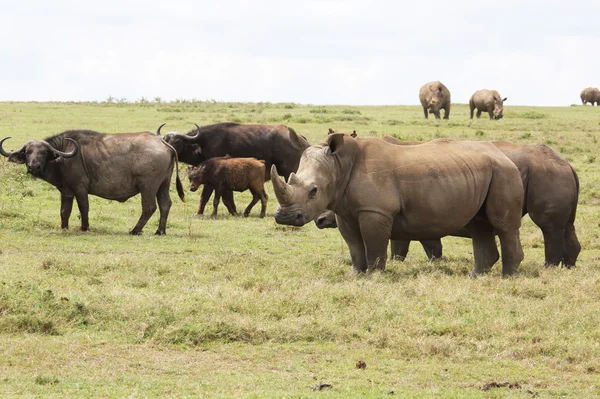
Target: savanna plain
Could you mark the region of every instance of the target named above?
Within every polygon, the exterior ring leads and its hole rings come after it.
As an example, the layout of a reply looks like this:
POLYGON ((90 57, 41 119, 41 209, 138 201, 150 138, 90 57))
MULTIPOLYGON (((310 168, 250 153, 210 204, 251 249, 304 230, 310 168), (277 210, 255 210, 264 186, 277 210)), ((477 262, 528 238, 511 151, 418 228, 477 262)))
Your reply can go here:
MULTIPOLYGON (((473 264, 471 242, 461 238, 443 238, 445 260, 428 261, 419 243, 413 243, 406 262, 391 261, 384 272, 352 276, 349 252, 337 229, 319 230, 312 224, 299 228, 278 226, 272 216, 278 204, 269 182, 267 218, 258 219, 259 205, 248 218, 229 216, 221 203, 217 219, 195 216, 200 194, 188 192, 185 204, 178 199, 172 182, 172 206, 165 237, 153 235, 158 223, 158 211, 149 221, 142 236, 127 235, 142 212, 139 195, 122 204, 90 196, 90 232, 80 232, 78 209, 74 208, 68 231, 60 230, 60 193, 47 183, 26 174, 25 167, 0 158, 0 397, 21 397, 384 398, 585 398, 600 397, 600 222, 600 107, 519 107, 506 104, 504 120, 468 120, 468 105, 453 104, 450 120, 425 120, 419 106, 316 106, 287 103, 228 103, 209 101, 110 101, 94 103, 0 103, 0 137, 12 136, 3 144, 8 151, 20 148, 27 140, 42 139, 68 129, 83 128, 108 133, 154 130, 165 121, 164 131, 190 131, 194 124, 225 122, 287 124, 314 144, 325 138, 328 129, 358 133, 361 137, 392 135, 405 140, 428 140, 442 137, 472 140, 506 140, 518 143, 550 145, 571 163, 579 175, 581 185, 576 228, 582 248, 576 268, 544 268, 542 232, 525 216, 520 234, 525 256, 516 276, 502 279, 498 263, 488 275, 474 279, 469 276, 473 264)), ((251 201, 249 193, 234 194, 238 211, 251 201)), ((186 165, 180 165, 180 173, 187 189, 186 165)))

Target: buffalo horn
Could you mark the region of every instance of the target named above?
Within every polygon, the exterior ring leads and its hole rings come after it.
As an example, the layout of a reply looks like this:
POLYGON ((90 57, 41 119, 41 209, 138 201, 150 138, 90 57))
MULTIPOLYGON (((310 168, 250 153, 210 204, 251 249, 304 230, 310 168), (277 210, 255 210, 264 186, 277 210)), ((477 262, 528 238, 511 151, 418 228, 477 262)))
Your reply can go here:
POLYGON ((271 171, 271 179, 273 186, 275 194, 279 203, 282 204, 286 204, 290 202, 293 188, 288 184, 281 180, 280 176, 278 174, 276 166, 272 164, 271 171))
POLYGON ((9 157, 12 153, 8 153, 3 149, 2 145, 4 141, 11 138, 12 137, 6 137, 1 140, 0 141, 0 154, 5 157, 9 157))
POLYGON ((76 141, 72 139, 68 138, 64 139, 73 142, 75 148, 70 152, 65 152, 58 150, 50 145, 49 143, 43 140, 39 141, 44 144, 47 147, 54 153, 65 158, 70 158, 74 156, 75 156, 79 149, 79 147, 76 141))
POLYGON ((162 127, 167 124, 165 123, 164 123, 160 125, 157 130, 156 134, 157 136, 161 136, 160 132, 162 127))
POLYGON ((196 129, 196 134, 189 136, 191 135, 182 135, 184 139, 189 141, 193 141, 198 138, 198 137, 200 133, 200 128, 197 124, 193 124, 196 126, 197 130, 196 129))

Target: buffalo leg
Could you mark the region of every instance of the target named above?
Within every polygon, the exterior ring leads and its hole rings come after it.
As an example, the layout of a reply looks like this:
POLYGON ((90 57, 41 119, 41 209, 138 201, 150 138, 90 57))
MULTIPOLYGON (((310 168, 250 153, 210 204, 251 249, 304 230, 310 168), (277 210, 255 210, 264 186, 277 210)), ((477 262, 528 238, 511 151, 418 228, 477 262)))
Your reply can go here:
POLYGON ((266 213, 267 204, 268 198, 268 196, 265 190, 264 189, 260 191, 261 209, 260 218, 264 218, 266 213))
POLYGON ((88 219, 89 211, 89 202, 87 194, 77 194, 76 197, 78 208, 80 212, 81 220, 81 231, 89 231, 89 217, 88 219))
POLYGON ((235 204, 233 195, 233 191, 228 189, 224 189, 222 195, 223 202, 232 216, 237 216, 237 210, 235 204))
POLYGON ((60 210, 61 222, 61 229, 68 229, 69 220, 72 210, 73 203, 74 197, 70 196, 61 195, 61 206, 60 210))
POLYGON ((261 197, 257 191, 251 190, 251 192, 253 196, 253 198, 249 204, 246 208, 244 212, 244 217, 248 217, 249 213, 250 215, 251 210, 256 203, 261 199, 261 197))
POLYGON ((348 247, 351 255, 353 273, 356 274, 367 272, 367 264, 364 245, 359 226, 356 220, 347 220, 336 217, 336 221, 340 232, 348 247))
POLYGON ((160 215, 159 226, 155 234, 158 235, 166 235, 166 226, 168 217, 172 203, 169 192, 170 181, 165 181, 161 186, 158 191, 156 196, 160 215))
POLYGON ((438 259, 442 257, 442 247, 441 238, 436 240, 421 240, 420 242, 429 260, 438 259))
POLYGON ((131 230, 130 235, 137 235, 141 234, 143 228, 146 224, 150 217, 153 215, 157 208, 156 200, 156 196, 154 192, 151 194, 146 190, 141 191, 142 203, 142 213, 135 227, 131 230))
POLYGON ((202 191, 201 196, 199 207, 196 213, 196 215, 203 215, 205 207, 209 200, 214 190, 214 187, 208 184, 205 184, 202 191))
POLYGON ((386 263, 388 242, 390 238, 392 226, 392 220, 379 213, 371 212, 361 212, 358 217, 359 225, 365 248, 368 271, 380 270, 384 270, 386 263))
POLYGON ((221 191, 220 189, 216 189, 213 201, 213 211, 211 215, 211 218, 216 218, 219 204, 220 199, 221 195, 221 191))
POLYGON ((391 254, 390 259, 395 260, 404 261, 407 255, 409 248, 410 244, 410 240, 401 239, 403 240, 390 240, 391 254))

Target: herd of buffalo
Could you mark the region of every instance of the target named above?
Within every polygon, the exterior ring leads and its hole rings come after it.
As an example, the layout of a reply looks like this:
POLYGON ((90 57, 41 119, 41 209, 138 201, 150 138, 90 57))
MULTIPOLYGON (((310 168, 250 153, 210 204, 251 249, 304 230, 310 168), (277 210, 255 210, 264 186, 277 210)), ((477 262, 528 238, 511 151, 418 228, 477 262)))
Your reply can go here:
MULTIPOLYGON (((193 192, 203 185, 198 214, 203 214, 205 206, 214 191, 213 217, 221 198, 231 215, 237 214, 232 192, 250 190, 253 198, 243 213, 246 217, 257 202, 261 201, 260 217, 264 217, 268 198, 263 183, 270 179, 279 204, 274 216, 277 223, 298 226, 314 221, 319 228, 337 227, 349 248, 354 273, 385 268, 388 245, 391 241, 392 258, 404 259, 411 240, 420 240, 429 258, 442 257, 441 237, 451 235, 472 238, 474 261, 473 276, 487 272, 500 257, 494 236, 499 236, 503 276, 515 273, 523 257, 519 234, 522 216, 528 214, 543 233, 546 265, 574 266, 581 248, 574 227, 579 191, 578 175, 566 160, 546 145, 524 145, 505 142, 482 142, 441 139, 425 142, 403 142, 392 137, 372 138, 330 131, 323 143, 311 146, 306 139, 287 126, 231 123, 219 123, 196 128, 187 133, 170 132, 161 137, 162 124, 156 132, 105 134, 87 130, 70 130, 45 139, 29 141, 18 150, 7 153, 3 146, 8 137, 0 139, 0 153, 11 162, 25 164, 29 173, 54 185, 61 193, 61 227, 67 228, 75 198, 81 215, 81 230, 88 230, 89 194, 112 200, 125 201, 140 192, 143 212, 130 234, 139 234, 158 206, 160 219, 156 234, 165 234, 167 220, 172 202, 169 193, 173 168, 176 172, 176 186, 179 197, 184 200, 184 193, 178 172, 178 161, 191 165, 188 175, 193 192)), ((440 82, 429 82, 420 89, 419 96, 426 119, 429 112, 439 118, 443 108, 447 120, 450 113, 450 91, 440 82)), ((490 119, 502 118, 504 99, 494 90, 479 90, 469 100, 470 114, 488 112, 490 119)), ((581 93, 582 104, 600 102, 600 90, 588 88, 581 93)))

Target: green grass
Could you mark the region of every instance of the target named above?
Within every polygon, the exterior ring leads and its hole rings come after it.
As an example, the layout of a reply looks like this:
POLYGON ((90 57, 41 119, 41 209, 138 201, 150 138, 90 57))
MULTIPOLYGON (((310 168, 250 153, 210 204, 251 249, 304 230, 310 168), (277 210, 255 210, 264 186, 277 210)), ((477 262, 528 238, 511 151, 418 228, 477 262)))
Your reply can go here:
MULTIPOLYGON (((542 232, 525 217, 521 234, 525 257, 516 277, 502 279, 499 264, 486 276, 471 280, 472 256, 469 240, 447 237, 444 241, 445 261, 428 262, 420 246, 415 242, 406 262, 390 262, 385 272, 353 277, 348 251, 337 230, 318 230, 313 224, 294 229, 277 225, 272 217, 277 204, 270 185, 267 218, 259 219, 257 206, 248 219, 227 216, 222 204, 217 219, 193 216, 200 195, 188 192, 186 204, 179 201, 172 188, 173 203, 165 237, 154 236, 158 215, 152 217, 141 237, 128 236, 141 211, 139 196, 121 204, 90 196, 90 232, 80 233, 78 211, 73 211, 70 231, 60 231, 58 190, 26 174, 24 166, 0 160, 0 397, 90 397, 343 398, 461 398, 600 397, 600 176, 596 162, 600 115, 596 107, 506 107, 503 121, 469 120, 467 105, 454 104, 450 121, 424 120, 420 106, 347 107, 292 104, 195 102, 183 100, 169 103, 159 101, 84 103, 0 103, 0 137, 13 136, 4 146, 13 151, 30 139, 39 139, 74 127, 109 132, 154 130, 165 121, 164 130, 188 131, 196 124, 235 120, 247 123, 287 123, 314 144, 324 139, 329 128, 368 136, 394 135, 405 140, 427 140, 440 137, 475 140, 504 140, 551 145, 572 163, 581 178, 581 194, 576 227, 583 249, 576 269, 544 269, 542 232), (359 360, 366 362, 366 368, 356 368, 359 360)), ((250 200, 250 195, 236 193, 237 208, 242 209, 250 200)))

